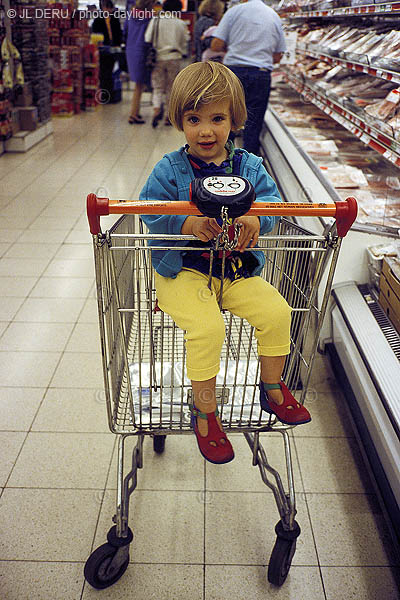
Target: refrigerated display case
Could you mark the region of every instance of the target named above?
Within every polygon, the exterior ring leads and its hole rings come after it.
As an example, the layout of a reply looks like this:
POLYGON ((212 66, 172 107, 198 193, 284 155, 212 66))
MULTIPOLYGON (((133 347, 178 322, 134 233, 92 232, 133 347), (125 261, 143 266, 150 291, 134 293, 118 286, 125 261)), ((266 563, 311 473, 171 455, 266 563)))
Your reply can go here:
MULTIPOLYGON (((320 109, 315 103, 301 95, 284 82, 279 74, 275 80, 261 138, 262 155, 285 200, 289 202, 332 202, 351 195, 361 200, 359 218, 343 242, 342 251, 336 271, 329 318, 324 326, 320 341, 320 351, 328 354, 335 372, 344 390, 353 423, 368 468, 376 485, 383 509, 390 523, 394 544, 400 548, 400 402, 397 395, 400 385, 400 337, 378 302, 378 293, 374 286, 379 282, 379 274, 374 279, 367 248, 390 244, 396 245, 399 235, 397 220, 400 215, 400 191, 396 189, 400 169, 394 161, 367 144, 367 138, 357 137, 320 109), (388 193, 378 189, 388 182, 391 186, 388 193), (356 156, 361 156, 362 169, 356 166, 356 156), (351 180, 350 174, 356 174, 355 181, 351 180), (365 180, 356 171, 360 170, 365 180), (352 184, 347 188, 349 178, 352 184)), ((326 220, 315 217, 311 225, 297 218, 299 224, 318 233, 323 232, 327 224, 326 220)))

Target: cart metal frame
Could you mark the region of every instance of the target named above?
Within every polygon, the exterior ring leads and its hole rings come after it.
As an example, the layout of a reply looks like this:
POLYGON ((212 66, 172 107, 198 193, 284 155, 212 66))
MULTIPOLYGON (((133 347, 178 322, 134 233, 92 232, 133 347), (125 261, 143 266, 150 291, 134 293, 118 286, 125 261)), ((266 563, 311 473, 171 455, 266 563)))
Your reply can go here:
MULTIPOLYGON (((129 546, 134 536, 129 526, 129 500, 137 485, 138 469, 143 468, 143 445, 145 436, 152 436, 154 451, 162 454, 167 435, 192 433, 188 403, 191 397, 191 386, 185 375, 185 352, 183 334, 169 316, 158 309, 151 260, 152 247, 147 244, 150 239, 161 239, 165 245, 155 249, 188 250, 193 236, 157 236, 146 233, 137 214, 146 210, 143 204, 135 203, 131 214, 122 216, 109 231, 101 233, 98 216, 107 213, 113 202, 90 195, 88 199, 88 213, 93 239, 100 332, 107 413, 110 430, 118 436, 117 489, 115 524, 108 533, 107 542, 92 553, 85 564, 85 577, 92 586, 99 589, 109 587, 123 575, 129 563, 129 546), (137 436, 128 473, 125 473, 125 442, 128 436, 137 436)), ((296 519, 296 504, 289 431, 292 427, 280 423, 276 418, 261 411, 258 398, 259 365, 253 329, 247 322, 228 313, 223 313, 226 325, 226 339, 222 353, 220 379, 217 383, 217 400, 224 429, 228 432, 243 433, 251 450, 253 467, 258 465, 263 482, 273 491, 280 518, 275 529, 277 537, 269 563, 268 580, 276 585, 282 585, 288 574, 300 531, 296 519), (286 464, 286 488, 278 471, 270 464, 266 451, 260 442, 260 433, 274 431, 282 435, 286 464)), ((292 307, 291 352, 285 364, 283 379, 302 404, 305 400, 320 332, 327 307, 342 238, 355 218, 356 204, 353 198, 337 205, 320 205, 320 211, 329 206, 336 219, 328 225, 322 236, 318 236, 281 217, 275 235, 260 236, 256 250, 264 253, 266 262, 261 276, 275 286, 292 307), (318 294, 323 284, 324 288, 322 301, 318 307, 318 294)), ((114 203, 116 209, 109 212, 129 212, 128 204, 114 203)), ((293 214, 298 206, 285 205, 287 213, 293 214)), ((174 211, 179 203, 169 203, 168 210, 174 211)), ((160 210, 160 203, 147 209, 155 212, 160 210)), ((303 212, 310 214, 308 207, 316 205, 302 205, 303 212)), ((265 210, 277 210, 276 205, 270 205, 265 210)))

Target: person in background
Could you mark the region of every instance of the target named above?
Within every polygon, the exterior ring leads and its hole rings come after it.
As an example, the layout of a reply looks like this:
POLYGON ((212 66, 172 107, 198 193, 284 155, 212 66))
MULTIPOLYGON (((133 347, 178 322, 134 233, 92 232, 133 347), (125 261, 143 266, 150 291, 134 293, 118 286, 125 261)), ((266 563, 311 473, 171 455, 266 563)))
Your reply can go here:
POLYGON ((233 6, 224 14, 214 34, 214 38, 211 43, 211 50, 216 51, 227 50, 223 62, 228 67, 238 76, 244 88, 248 115, 243 134, 243 145, 246 150, 255 154, 259 154, 259 139, 264 117, 268 104, 271 81, 271 73, 275 64, 280 62, 286 47, 281 21, 276 12, 261 0, 243 0, 240 4, 233 6))
POLYGON ((100 57, 99 56, 100 77, 100 89, 105 96, 102 98, 112 103, 120 100, 121 96, 114 89, 115 82, 113 74, 116 62, 117 64, 121 55, 114 52, 115 47, 119 47, 122 42, 122 32, 119 20, 114 14, 114 6, 112 0, 104 0, 100 2, 101 12, 99 16, 93 21, 92 28, 92 33, 101 35, 104 39, 99 47, 100 57))
POLYGON ((151 19, 154 0, 137 0, 135 6, 131 8, 126 21, 124 30, 126 47, 126 54, 129 74, 131 81, 135 82, 135 88, 133 94, 129 120, 129 124, 141 124, 145 123, 139 113, 141 97, 144 86, 148 83, 149 75, 145 65, 145 46, 144 37, 146 29, 151 19))
MULTIPOLYGON (((163 13, 181 12, 182 6, 181 0, 166 0, 163 5, 163 12, 159 13, 159 17, 153 18, 148 25, 145 35, 145 42, 152 42, 157 51, 157 62, 151 73, 151 83, 153 90, 153 115, 152 126, 156 127, 164 114, 163 99, 165 94, 165 107, 168 114, 169 99, 172 83, 181 68, 181 60, 187 53, 189 34, 187 26, 180 18, 167 14, 163 17, 163 13)), ((167 116, 164 125, 171 125, 167 116)))
POLYGON ((122 42, 122 32, 119 19, 113 15, 115 9, 112 0, 104 0, 100 5, 101 15, 94 19, 92 26, 92 33, 98 33, 104 35, 103 46, 120 46, 122 42))
POLYGON ((224 11, 224 4, 219 0, 203 0, 200 5, 198 12, 200 16, 197 20, 194 29, 195 55, 195 61, 199 63, 202 59, 202 54, 203 50, 201 38, 206 29, 218 23, 222 16, 224 11))
POLYGON ((211 50, 210 46, 214 32, 217 28, 217 25, 213 25, 206 30, 203 34, 201 38, 202 44, 203 42, 203 47, 206 47, 202 54, 201 61, 206 62, 207 60, 211 60, 222 63, 225 55, 225 51, 221 50, 222 51, 216 52, 211 50))

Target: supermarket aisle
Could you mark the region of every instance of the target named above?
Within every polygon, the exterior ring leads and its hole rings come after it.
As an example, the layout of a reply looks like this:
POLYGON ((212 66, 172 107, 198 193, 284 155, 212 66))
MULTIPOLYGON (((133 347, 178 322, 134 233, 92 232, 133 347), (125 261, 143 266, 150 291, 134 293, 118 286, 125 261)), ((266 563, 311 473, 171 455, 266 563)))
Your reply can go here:
MULTIPOLYGON (((223 468, 205 463, 198 454, 193 436, 170 436, 163 456, 155 455, 148 440, 145 447, 144 468, 131 503, 130 524, 135 536, 128 571, 114 587, 98 593, 83 582, 83 566, 91 550, 104 542, 114 510, 115 484, 115 437, 108 431, 102 388, 102 375, 93 274, 92 248, 84 208, 86 193, 103 188, 114 198, 135 198, 152 166, 164 152, 179 146, 183 137, 169 128, 151 129, 150 125, 132 127, 127 124, 129 98, 121 105, 105 106, 92 113, 54 122, 55 134, 25 155, 7 155, 0 158, 1 197, 0 214, 0 381, 1 495, 0 588, 4 600, 77 600, 82 598, 192 600, 260 600, 265 598, 313 600, 398 599, 399 573, 387 530, 344 410, 340 389, 323 357, 318 357, 309 395, 312 424, 295 429, 293 442, 299 523, 302 529, 289 578, 281 590, 273 588, 266 582, 266 566, 275 540, 274 527, 279 518, 272 494, 263 484, 242 436, 232 436, 237 459, 223 468)), ((263 436, 271 463, 283 473, 281 436, 263 436)), ((142 109, 149 122, 150 107, 142 109)))

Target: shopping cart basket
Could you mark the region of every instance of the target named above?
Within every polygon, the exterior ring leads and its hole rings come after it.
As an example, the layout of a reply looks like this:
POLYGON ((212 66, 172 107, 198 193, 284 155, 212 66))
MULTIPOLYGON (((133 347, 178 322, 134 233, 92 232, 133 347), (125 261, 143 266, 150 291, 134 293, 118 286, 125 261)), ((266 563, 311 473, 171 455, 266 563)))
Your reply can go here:
MULTIPOLYGON (((150 239, 164 240, 157 250, 188 249, 193 236, 153 235, 146 233, 138 214, 201 214, 193 202, 133 202, 113 201, 90 194, 87 203, 90 229, 93 236, 98 306, 106 402, 110 430, 118 435, 118 470, 115 524, 108 533, 106 542, 92 553, 85 565, 85 577, 92 586, 99 589, 112 585, 124 574, 129 562, 129 546, 134 536, 128 524, 129 499, 137 484, 137 472, 143 465, 143 445, 145 436, 152 436, 154 451, 162 454, 168 434, 190 434, 190 412, 191 386, 185 375, 185 350, 183 333, 168 316, 158 309, 151 260, 152 247, 147 244, 150 239), (125 440, 132 435, 137 437, 129 473, 123 473, 125 440), (100 227, 100 215, 124 214, 109 230, 102 234, 100 227)), ((326 311, 341 242, 356 217, 357 207, 354 197, 342 202, 327 204, 254 203, 248 214, 281 216, 275 234, 260 236, 257 250, 264 252, 266 261, 262 276, 278 289, 292 307, 291 352, 286 362, 283 378, 300 403, 304 402, 323 319, 326 311), (330 218, 323 235, 315 235, 282 216, 321 215, 330 218)), ((291 427, 284 425, 273 416, 261 411, 257 391, 260 375, 254 329, 245 321, 225 312, 226 338, 221 358, 221 369, 217 379, 217 402, 225 431, 244 434, 251 451, 253 466, 258 465, 263 482, 273 491, 280 517, 275 529, 277 538, 269 561, 268 580, 275 585, 282 585, 288 574, 300 529, 295 519, 296 507, 289 433, 291 427), (287 470, 285 486, 277 470, 270 464, 259 438, 261 432, 279 432, 282 436, 287 470)), ((216 248, 210 245, 210 254, 216 248)))

